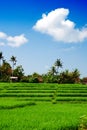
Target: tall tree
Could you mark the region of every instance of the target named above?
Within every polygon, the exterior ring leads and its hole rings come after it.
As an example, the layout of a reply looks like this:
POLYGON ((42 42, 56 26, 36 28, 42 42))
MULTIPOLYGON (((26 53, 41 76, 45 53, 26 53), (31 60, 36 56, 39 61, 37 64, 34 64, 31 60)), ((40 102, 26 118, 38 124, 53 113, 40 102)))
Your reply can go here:
POLYGON ((12 71, 11 68, 10 64, 8 62, 4 62, 1 67, 2 69, 2 74, 5 75, 11 76, 12 71))
POLYGON ((12 68, 12 75, 13 77, 14 66, 15 66, 17 61, 16 58, 17 57, 12 56, 10 61, 13 63, 12 68))
POLYGON ((3 59, 3 55, 1 51, 0 53, 0 76, 2 76, 2 74, 1 63, 3 59))
POLYGON ((1 70, 1 81, 5 82, 3 81, 9 81, 10 79, 11 73, 12 75, 12 70, 10 64, 9 63, 5 61, 6 62, 2 63, 1 70))
POLYGON ((22 66, 22 65, 18 66, 14 69, 13 75, 18 77, 18 81, 19 80, 24 76, 24 70, 22 66))
POLYGON ((3 55, 1 51, 0 54, 0 67, 1 65, 1 60, 3 59, 3 55))
POLYGON ((80 73, 78 69, 75 69, 72 73, 74 82, 79 82, 80 80, 80 73))
POLYGON ((63 68, 61 67, 63 66, 61 60, 59 59, 57 59, 55 63, 56 70, 56 74, 58 74, 59 68, 63 68))
POLYGON ((53 76, 55 75, 56 71, 55 66, 52 66, 50 72, 53 76))

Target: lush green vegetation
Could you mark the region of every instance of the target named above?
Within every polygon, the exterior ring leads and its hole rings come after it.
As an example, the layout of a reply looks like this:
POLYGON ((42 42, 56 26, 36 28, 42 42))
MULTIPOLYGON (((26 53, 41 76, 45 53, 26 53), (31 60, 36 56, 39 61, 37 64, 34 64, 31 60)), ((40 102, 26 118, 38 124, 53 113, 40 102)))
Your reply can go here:
POLYGON ((86 82, 87 80, 86 76, 84 79, 83 77, 83 80, 80 80, 80 73, 78 69, 76 69, 71 72, 68 71, 70 70, 66 70, 62 72, 59 72, 59 69, 63 67, 63 65, 60 59, 57 59, 52 66, 48 71, 46 74, 39 74, 36 72, 35 72, 31 75, 29 75, 25 76, 23 67, 21 66, 23 65, 16 66, 16 63, 17 61, 15 56, 13 56, 10 58, 9 58, 12 63, 12 65, 7 61, 5 60, 2 52, 0 52, 0 82, 7 82, 14 81, 21 82, 36 83, 65 83, 63 84, 68 83, 79 83, 84 80, 84 82, 86 82))
POLYGON ((75 84, 47 84, 43 83, 39 84, 29 83, 0 83, 0 130, 29 130, 78 130, 79 126, 83 127, 83 125, 80 118, 87 114, 87 85, 75 84))
POLYGON ((24 83, 1 83, 0 86, 0 97, 8 97, 12 98, 10 97, 22 98, 27 100, 27 99, 31 101, 50 101, 54 100, 58 102, 61 101, 77 101, 75 102, 83 101, 87 101, 87 85, 75 84, 48 84, 42 83, 44 84, 24 83))
POLYGON ((37 105, 21 108, 13 109, 1 109, 0 112, 0 130, 29 130, 48 130, 77 130, 79 123, 81 115, 82 117, 85 113, 87 116, 87 104, 70 104, 72 103, 64 104, 54 104, 44 102, 42 103, 38 102, 37 105))

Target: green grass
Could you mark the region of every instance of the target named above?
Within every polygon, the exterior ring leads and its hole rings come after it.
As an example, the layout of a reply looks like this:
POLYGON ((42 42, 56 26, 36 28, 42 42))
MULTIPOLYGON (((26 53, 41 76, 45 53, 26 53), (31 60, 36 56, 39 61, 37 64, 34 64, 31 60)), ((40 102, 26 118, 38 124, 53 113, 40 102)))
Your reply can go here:
POLYGON ((74 101, 77 102, 84 103, 84 100, 86 104, 87 100, 87 97, 58 97, 55 99, 59 102, 60 101, 64 101, 62 102, 67 101, 67 104, 69 100, 70 101, 73 103, 74 101))
POLYGON ((43 83, 39 84, 25 83, 0 83, 0 130, 77 130, 80 121, 80 117, 86 115, 87 115, 87 85, 75 84, 47 84, 43 83))
POLYGON ((47 84, 43 83, 39 84, 25 83, 0 83, 0 97, 20 97, 18 98, 24 97, 22 98, 27 98, 27 100, 36 101, 50 101, 55 98, 58 102, 61 101, 74 101, 72 102, 77 101, 79 102, 83 101, 87 101, 87 85, 77 84, 47 84))
POLYGON ((72 104, 68 103, 58 104, 53 104, 44 102, 42 103, 38 102, 37 105, 24 107, 25 108, 8 109, 8 110, 6 109, 0 110, 0 130, 33 130, 76 130, 79 124, 80 117, 84 115, 87 115, 87 104, 72 104))
POLYGON ((7 109, 18 108, 27 106, 36 105, 36 103, 34 102, 32 102, 28 100, 21 100, 21 101, 17 98, 9 98, 5 97, 7 98, 0 98, 0 110, 3 109, 7 109))

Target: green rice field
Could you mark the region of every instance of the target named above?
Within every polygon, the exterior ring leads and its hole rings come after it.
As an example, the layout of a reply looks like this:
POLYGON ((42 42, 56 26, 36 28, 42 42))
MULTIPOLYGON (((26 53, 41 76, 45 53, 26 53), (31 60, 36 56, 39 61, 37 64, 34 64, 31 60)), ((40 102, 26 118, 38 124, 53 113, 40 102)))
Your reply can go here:
MULTIPOLYGON (((81 123, 81 118, 87 116, 87 85, 75 84, 48 84, 42 83, 44 84, 16 83, 0 83, 0 130, 76 130, 81 129, 78 128, 81 123)), ((85 129, 84 129, 82 130, 87 130, 85 129)))

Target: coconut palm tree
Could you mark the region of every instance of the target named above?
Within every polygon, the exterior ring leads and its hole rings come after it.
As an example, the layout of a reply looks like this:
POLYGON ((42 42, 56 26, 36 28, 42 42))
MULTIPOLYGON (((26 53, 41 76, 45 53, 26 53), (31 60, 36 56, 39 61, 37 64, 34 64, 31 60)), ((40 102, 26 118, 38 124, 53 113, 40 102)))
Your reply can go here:
POLYGON ((55 75, 56 71, 55 66, 52 66, 50 71, 53 76, 55 75))
POLYGON ((0 65, 1 67, 1 62, 3 58, 3 55, 1 51, 0 54, 0 65))
POLYGON ((3 55, 1 51, 0 53, 0 76, 2 76, 1 64, 1 63, 3 59, 3 55))
POLYGON ((56 74, 58 74, 59 68, 62 68, 62 63, 60 59, 57 59, 55 63, 56 70, 56 74))
POLYGON ((17 57, 12 56, 10 60, 13 64, 12 67, 12 75, 13 77, 14 66, 15 66, 17 61, 16 58, 17 57))

